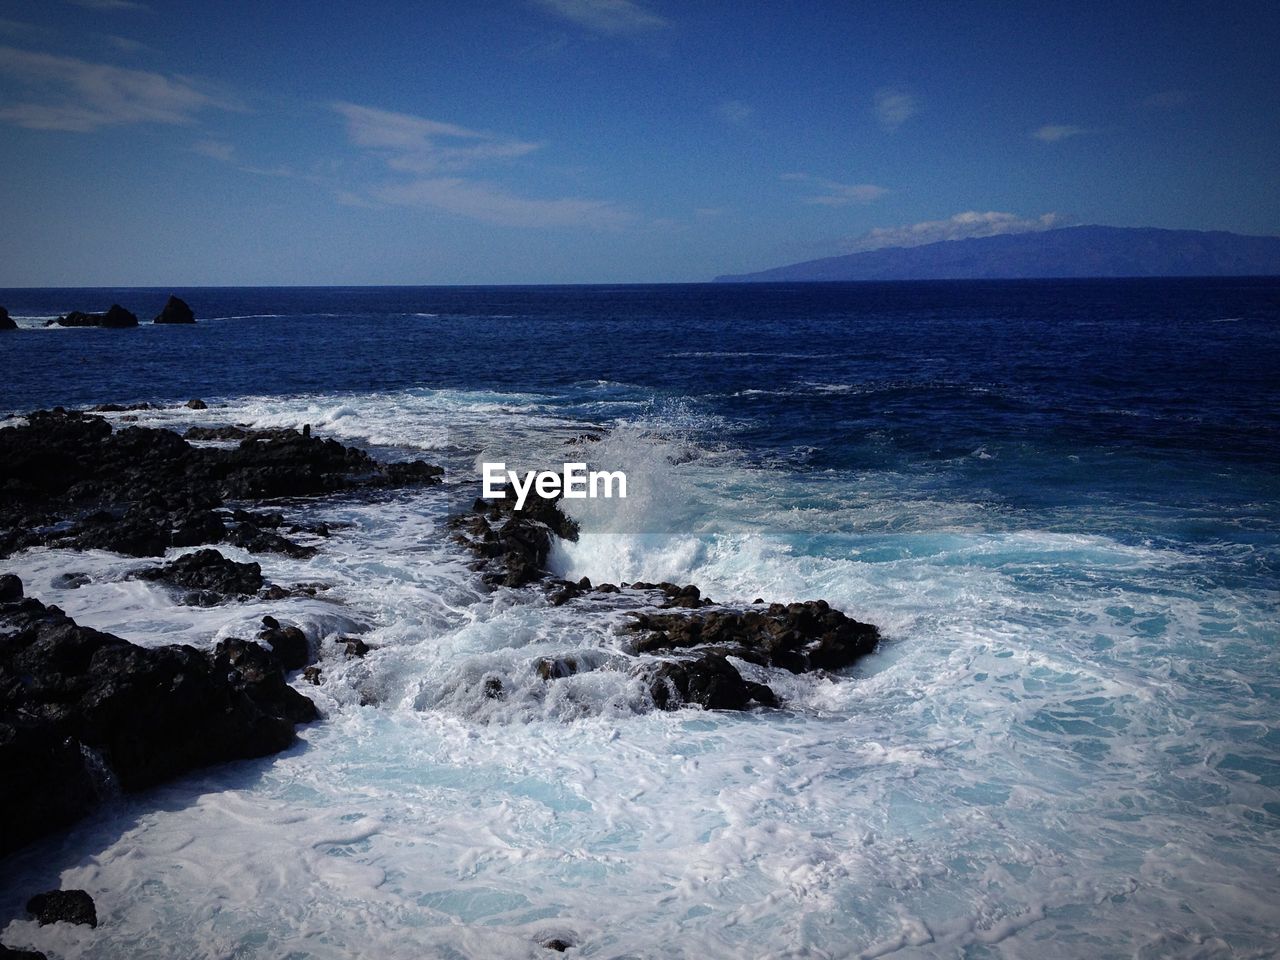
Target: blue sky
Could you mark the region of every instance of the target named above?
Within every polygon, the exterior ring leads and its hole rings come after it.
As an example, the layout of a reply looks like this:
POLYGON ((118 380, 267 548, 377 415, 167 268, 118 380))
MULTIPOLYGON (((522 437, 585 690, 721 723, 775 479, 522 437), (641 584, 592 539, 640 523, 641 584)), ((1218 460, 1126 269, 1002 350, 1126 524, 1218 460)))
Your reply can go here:
POLYGON ((171 0, 0 0, 0 286, 692 281, 870 247, 1083 223, 1280 233, 1280 11, 1276 3, 859 3, 637 0, 471 0, 465 2, 189 2, 171 0))

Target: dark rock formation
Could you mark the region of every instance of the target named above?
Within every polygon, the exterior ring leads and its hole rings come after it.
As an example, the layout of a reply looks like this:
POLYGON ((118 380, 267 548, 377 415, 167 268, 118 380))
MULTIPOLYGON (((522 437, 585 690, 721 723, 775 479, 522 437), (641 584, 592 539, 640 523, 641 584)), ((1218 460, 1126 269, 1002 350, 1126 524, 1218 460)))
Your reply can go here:
POLYGON ((186 408, 194 410, 204 410, 208 409, 207 403, 201 399, 197 398, 190 399, 184 405, 186 408))
POLYGON ((852 619, 831 608, 824 600, 786 604, 772 604, 765 610, 729 611, 725 610, 664 614, 637 613, 629 629, 638 634, 636 650, 643 653, 707 647, 759 665, 781 667, 796 674, 817 669, 835 670, 845 667, 873 651, 880 638, 878 628, 852 619))
POLYGON ((209 654, 184 645, 145 649, 120 638, 78 625, 56 608, 30 598, 0 605, 0 856, 38 836, 77 820, 113 790, 143 790, 200 766, 235 759, 264 756, 288 747, 294 740, 294 723, 316 719, 315 706, 285 683, 276 656, 255 644, 226 639, 209 654))
POLYGON ((153 322, 157 324, 195 324, 195 315, 187 303, 171 294, 159 315, 155 317, 153 322))
POLYGON ((17 329, 17 324, 10 316, 6 308, 0 305, 0 331, 17 329))
POLYGON ((134 575, 139 579, 161 581, 186 590, 188 603, 203 606, 256 594, 264 584, 259 563, 238 563, 227 558, 214 549, 202 549, 182 556, 163 566, 143 569, 134 575))
POLYGON ((136 315, 117 304, 113 304, 105 313, 95 314, 74 311, 49 322, 66 327, 93 327, 116 328, 136 327, 139 323, 136 315))
POLYGON ((487 562, 486 582, 513 587, 527 585, 546 576, 545 566, 555 535, 574 542, 578 535, 577 524, 559 510, 558 498, 542 498, 531 492, 523 510, 516 510, 514 493, 507 487, 507 497, 494 500, 476 499, 471 512, 454 518, 450 523, 456 532, 455 539, 487 562))
POLYGON ((22 580, 15 574, 6 574, 0 577, 0 603, 6 603, 15 602, 22 599, 24 594, 22 580))
POLYGON ((309 664, 312 658, 310 645, 304 633, 295 626, 283 626, 273 617, 268 616, 263 618, 264 629, 258 634, 258 640, 270 647, 284 669, 289 670, 300 669, 309 664))
MULTIPOLYGON (((36 544, 108 549, 136 556, 160 556, 168 547, 217 542, 229 537, 226 524, 214 510, 228 500, 313 496, 358 488, 384 488, 440 482, 441 468, 417 461, 407 464, 380 464, 363 451, 290 430, 269 431, 241 438, 235 449, 194 447, 173 431, 131 426, 116 430, 102 417, 58 409, 29 413, 26 425, 0 430, 0 555, 36 544)), ((277 550, 299 556, 311 549, 246 529, 234 536, 252 549, 277 550)))
POLYGON ((95 905, 91 896, 85 890, 55 890, 33 896, 26 904, 27 911, 34 916, 41 926, 57 922, 86 925, 93 927, 97 927, 97 917, 95 905))
POLYGON ((769 707, 776 707, 780 704, 772 690, 766 685, 745 680, 738 671, 720 653, 708 652, 693 660, 663 662, 654 673, 650 686, 650 693, 656 706, 660 709, 670 710, 686 704, 698 704, 707 709, 726 710, 744 710, 753 702, 769 707))

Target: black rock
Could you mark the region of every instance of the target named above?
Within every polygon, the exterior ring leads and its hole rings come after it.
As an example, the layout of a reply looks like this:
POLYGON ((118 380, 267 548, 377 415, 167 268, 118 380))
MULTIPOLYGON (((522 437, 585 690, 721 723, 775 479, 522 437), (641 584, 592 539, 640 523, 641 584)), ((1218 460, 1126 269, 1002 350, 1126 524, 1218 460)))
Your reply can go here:
POLYGON ((242 640, 225 640, 210 654, 185 646, 143 648, 112 635, 81 626, 57 609, 29 598, 0 607, 0 856, 41 835, 74 822, 115 790, 134 791, 151 787, 198 767, 229 760, 264 756, 284 749, 294 741, 294 724, 316 718, 315 706, 285 683, 278 660, 267 650, 242 640))
POLYGON ((650 684, 650 694, 658 709, 671 710, 687 704, 697 704, 707 709, 720 710, 744 710, 752 702, 774 708, 780 704, 771 688, 763 684, 746 681, 725 657, 717 653, 706 653, 694 660, 664 662, 657 669, 650 684))
POLYGON ((878 628, 852 619, 833 609, 823 600, 770 605, 767 610, 724 611, 660 614, 638 613, 628 629, 640 635, 636 643, 637 652, 646 653, 695 648, 711 648, 756 664, 781 667, 797 674, 818 669, 837 670, 848 666, 874 650, 880 639, 878 628))
POLYGON ((96 907, 93 900, 85 890, 55 890, 33 896, 26 905, 27 911, 33 915, 42 926, 52 923, 59 922, 87 925, 91 927, 97 927, 96 907))
POLYGON ((17 324, 10 316, 6 308, 0 305, 0 331, 17 329, 17 324))
POLYGON ((93 314, 76 311, 60 317, 53 323, 68 327, 86 327, 93 326, 107 328, 118 328, 135 327, 139 324, 136 315, 117 304, 113 304, 105 313, 93 314))
POLYGON ((5 574, 0 577, 0 603, 14 602, 22 599, 24 594, 22 581, 16 574, 5 574))
POLYGON ((282 627, 276 619, 268 616, 263 618, 264 628, 259 634, 258 639, 269 646, 285 670, 301 669, 311 661, 311 651, 309 642, 303 632, 295 626, 282 627))
POLYGON ((263 580, 260 564, 255 563, 239 563, 226 558, 215 549, 203 549, 186 554, 163 566, 143 569, 134 575, 139 579, 160 581, 198 593, 202 604, 205 597, 223 600, 253 595, 263 587, 263 580))
POLYGON ((194 410, 205 410, 209 408, 206 402, 198 398, 194 398, 186 402, 185 407, 194 410))
POLYGON ((546 564, 555 537, 576 541, 578 534, 577 524, 559 509, 558 498, 542 498, 531 492, 523 510, 516 511, 514 494, 508 486, 505 499, 476 499, 471 512, 454 518, 450 521, 456 540, 487 561, 491 568, 486 578, 489 582, 514 587, 530 584, 547 577, 546 564))
POLYGON ((155 317, 153 322, 157 324, 195 324, 195 316, 190 307, 181 299, 171 294, 159 315, 155 317))

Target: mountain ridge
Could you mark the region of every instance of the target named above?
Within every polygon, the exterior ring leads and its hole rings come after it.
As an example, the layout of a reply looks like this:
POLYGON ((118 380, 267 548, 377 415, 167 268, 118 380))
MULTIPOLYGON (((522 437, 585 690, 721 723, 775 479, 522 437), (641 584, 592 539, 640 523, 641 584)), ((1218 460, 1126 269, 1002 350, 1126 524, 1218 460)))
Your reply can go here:
POLYGON ((897 246, 799 262, 748 273, 716 276, 716 282, 795 282, 960 279, 1012 279, 1110 277, 1245 276, 1280 275, 1280 236, 1248 236, 1229 232, 1082 225, 1023 233, 940 241, 912 247, 897 246))

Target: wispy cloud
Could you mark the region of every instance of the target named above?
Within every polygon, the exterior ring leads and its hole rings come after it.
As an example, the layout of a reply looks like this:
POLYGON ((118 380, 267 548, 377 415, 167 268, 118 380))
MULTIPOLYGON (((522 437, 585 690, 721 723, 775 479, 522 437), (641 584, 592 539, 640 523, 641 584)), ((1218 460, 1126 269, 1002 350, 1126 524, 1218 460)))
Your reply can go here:
POLYGON ((332 106, 346 121, 348 135, 354 145, 386 151, 390 167, 404 172, 429 173, 460 170, 482 161, 518 158, 539 149, 540 144, 509 138, 470 129, 453 124, 339 101, 332 106))
POLYGON ((538 5, 549 12, 595 32, 608 35, 616 35, 636 33, 668 27, 669 21, 633 0, 534 0, 538 5))
POLYGON ((1047 124, 1032 132, 1031 137, 1047 143, 1053 143, 1089 133, 1088 129, 1068 124, 1047 124))
MULTIPOLYGON (((549 199, 521 197, 493 180, 440 174, 462 172, 476 166, 517 159, 540 148, 539 144, 416 116, 342 102, 332 106, 345 120, 349 139, 354 145, 374 151, 394 173, 419 175, 412 179, 379 185, 367 191, 367 197, 384 204, 435 209, 487 223, 519 227, 570 227, 607 228, 621 226, 631 219, 627 212, 612 202, 569 197, 549 199)), ((365 203, 365 197, 352 191, 342 191, 340 201, 348 204, 365 203)))
POLYGON ((422 179, 378 188, 372 194, 385 203, 434 208, 453 214, 497 225, 521 227, 574 227, 605 228, 622 226, 630 217, 611 202, 573 198, 533 199, 513 195, 499 185, 488 182, 454 177, 422 179))
POLYGON ((716 115, 724 122, 730 125, 745 128, 751 127, 754 114, 754 110, 750 105, 738 100, 729 100, 721 103, 715 108, 716 115))
POLYGON ((211 108, 230 109, 229 105, 193 87, 189 82, 153 72, 121 68, 72 58, 0 46, 0 75, 8 76, 26 88, 28 99, 0 107, 0 121, 32 129, 89 132, 105 126, 138 123, 189 124, 200 111, 211 108))
POLYGON ((889 192, 886 188, 870 183, 847 184, 802 173, 790 173, 781 175, 781 180, 802 183, 824 192, 804 198, 803 203, 828 206, 841 206, 871 203, 889 192))
POLYGON ((118 11, 141 10, 149 9, 146 4, 132 0, 66 0, 72 4, 87 9, 105 11, 118 11))
POLYGON ((101 39, 116 49, 124 53, 137 53, 151 49, 147 45, 134 39, 122 36, 110 34, 101 34, 101 39))
POLYGON ((856 252, 886 247, 917 246, 940 241, 1021 233, 1043 230, 1063 225, 1063 218, 1057 213, 1047 213, 1037 218, 1023 218, 1011 213, 992 211, 966 211, 945 219, 885 228, 875 228, 860 236, 846 241, 841 245, 846 252, 856 252))
POLYGON ((874 98, 874 111, 881 126, 888 131, 895 131, 919 111, 919 103, 916 97, 904 89, 896 87, 885 87, 877 91, 874 98))

